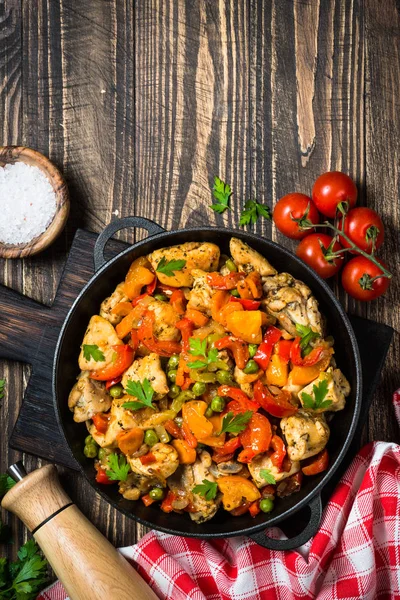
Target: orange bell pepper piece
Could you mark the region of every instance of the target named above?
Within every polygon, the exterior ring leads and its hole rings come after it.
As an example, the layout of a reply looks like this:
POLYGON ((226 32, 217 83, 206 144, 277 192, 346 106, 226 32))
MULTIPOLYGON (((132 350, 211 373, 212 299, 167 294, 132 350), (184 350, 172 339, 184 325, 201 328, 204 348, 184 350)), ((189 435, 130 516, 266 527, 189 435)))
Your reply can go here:
MULTIPOLYGON (((261 328, 262 324, 262 316, 261 311, 241 311, 237 312, 233 312, 227 316, 227 327, 232 334, 237 337, 248 343, 260 344, 262 340, 262 332, 261 328)), ((232 303, 232 306, 236 306, 238 303, 232 303)))
POLYGON ((139 265, 134 271, 131 279, 125 281, 124 287, 124 291, 128 298, 132 300, 140 295, 142 287, 149 284, 153 282, 155 275, 148 269, 139 265))
POLYGON ((288 365, 286 361, 277 354, 272 354, 266 373, 266 377, 268 385, 274 385, 279 387, 283 387, 287 383, 288 373, 288 365))
POLYGON ((257 271, 253 271, 247 276, 245 280, 250 291, 254 299, 261 298, 263 290, 262 289, 262 284, 261 275, 257 271))
POLYGON ((182 290, 180 289, 175 289, 170 298, 170 303, 171 305, 179 315, 183 315, 185 313, 186 303, 186 299, 184 294, 182 290))
POLYGON ((179 463, 182 464, 192 464, 196 461, 197 455, 195 448, 190 447, 188 443, 184 440, 179 439, 175 439, 170 443, 175 449, 178 455, 179 463))
POLYGON ((186 315, 184 315, 198 327, 200 327, 204 326, 208 323, 209 319, 208 317, 198 310, 193 308, 188 307, 186 310, 186 315))
POLYGON ((125 316, 129 314, 132 310, 132 304, 129 302, 122 301, 124 302, 120 302, 111 309, 111 313, 115 315, 121 316, 125 316))
POLYGON ((127 455, 131 455, 139 449, 143 442, 144 436, 144 431, 138 427, 134 427, 132 430, 124 431, 117 435, 117 443, 119 448, 123 453, 127 455))
POLYGON ((183 421, 188 425, 190 430, 198 441, 202 441, 202 439, 209 437, 213 432, 213 425, 204 415, 207 408, 207 402, 192 400, 194 401, 189 401, 183 404, 182 413, 183 421))

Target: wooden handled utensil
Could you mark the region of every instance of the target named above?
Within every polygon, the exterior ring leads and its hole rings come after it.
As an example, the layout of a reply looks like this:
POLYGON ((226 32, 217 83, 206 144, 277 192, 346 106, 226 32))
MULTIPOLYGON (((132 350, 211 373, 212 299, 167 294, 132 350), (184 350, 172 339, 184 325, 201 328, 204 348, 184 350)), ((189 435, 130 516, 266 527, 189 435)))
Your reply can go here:
POLYGON ((76 507, 60 485, 57 471, 54 465, 47 465, 27 475, 22 463, 16 463, 7 471, 17 482, 3 498, 1 505, 19 517, 32 533, 56 574, 63 584, 71 600, 157 600, 157 596, 134 569, 76 507))

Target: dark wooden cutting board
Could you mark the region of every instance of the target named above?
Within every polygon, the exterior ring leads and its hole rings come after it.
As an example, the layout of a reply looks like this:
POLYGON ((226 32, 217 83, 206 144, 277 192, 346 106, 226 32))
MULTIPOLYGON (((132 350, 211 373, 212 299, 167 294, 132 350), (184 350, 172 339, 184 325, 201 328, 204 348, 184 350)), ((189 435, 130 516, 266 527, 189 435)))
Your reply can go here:
MULTIPOLYGON (((25 392, 24 401, 10 440, 11 447, 77 469, 77 465, 59 431, 52 399, 51 389, 52 367, 56 344, 61 326, 70 307, 83 287, 93 274, 93 252, 97 235, 83 230, 77 230, 52 307, 44 306, 4 286, 0 286, 0 357, 32 364, 32 374, 25 392)), ((350 317, 359 344, 363 369, 363 405, 358 431, 350 455, 357 450, 362 427, 367 416, 370 404, 391 340, 393 331, 390 327, 357 317, 350 317)), ((108 245, 108 258, 128 247, 125 243, 113 240, 108 245)))

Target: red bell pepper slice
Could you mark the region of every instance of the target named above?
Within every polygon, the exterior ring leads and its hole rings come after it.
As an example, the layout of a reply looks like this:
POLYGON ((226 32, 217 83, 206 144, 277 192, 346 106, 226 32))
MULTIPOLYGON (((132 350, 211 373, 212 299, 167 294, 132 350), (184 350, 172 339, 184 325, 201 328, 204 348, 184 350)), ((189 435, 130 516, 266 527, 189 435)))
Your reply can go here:
POLYGON ((326 448, 318 454, 312 458, 311 462, 301 468, 303 473, 308 476, 315 475, 324 471, 328 468, 329 460, 329 456, 326 448))
POLYGON ((96 482, 100 484, 106 485, 110 485, 116 483, 115 481, 109 479, 108 475, 107 477, 106 471, 102 468, 100 466, 97 470, 96 478, 96 482))
POLYGON ((286 448, 284 443, 282 439, 277 435, 273 435, 271 441, 270 445, 274 451, 270 456, 271 461, 274 466, 279 470, 281 470, 282 464, 284 459, 286 455, 286 448))
POLYGON ((117 384, 122 380, 122 376, 121 375, 113 379, 107 381, 105 385, 106 389, 107 390, 108 390, 113 386, 117 384))
POLYGON ((182 341, 182 350, 188 355, 190 348, 190 344, 189 340, 193 333, 195 327, 192 321, 185 317, 178 321, 175 326, 181 331, 182 341))
POLYGON ((148 453, 140 457, 140 459, 139 459, 142 464, 143 465, 147 465, 157 461, 155 460, 157 460, 155 456, 152 452, 148 452, 148 453))
POLYGON ((196 438, 191 431, 187 423, 183 423, 181 429, 182 435, 184 440, 185 440, 189 447, 193 448, 197 448, 198 443, 196 438))
POLYGON ((180 427, 172 420, 171 419, 164 422, 164 427, 170 435, 171 435, 175 438, 182 439, 183 437, 180 427))
POLYGON ((140 498, 146 507, 149 506, 155 502, 148 494, 145 495, 140 498))
MULTIPOLYGON (((150 295, 146 292, 138 296, 131 301, 132 306, 135 307, 136 307, 141 300, 150 295)), ((151 285, 150 283, 149 285, 151 285)))
POLYGON ((254 359, 262 370, 266 371, 269 365, 270 360, 275 343, 279 340, 282 334, 280 330, 273 326, 269 326, 265 333, 263 340, 259 346, 255 355, 254 359))
POLYGON ((261 303, 260 301, 253 300, 249 299, 237 298, 233 296, 230 299, 231 302, 237 302, 241 304, 245 310, 258 310, 259 307, 261 303))
POLYGON ((179 315, 183 315, 185 313, 186 307, 186 299, 184 294, 182 290, 180 289, 175 289, 170 298, 170 303, 171 305, 179 315))
POLYGON ((115 361, 109 365, 99 370, 90 372, 90 378, 102 381, 106 381, 117 378, 120 375, 132 364, 134 357, 134 350, 127 344, 125 345, 118 345, 112 346, 113 351, 118 355, 115 361))
POLYGON ((221 463, 222 462, 227 462, 233 459, 234 455, 234 453, 233 452, 228 454, 221 454, 215 450, 212 456, 212 460, 217 464, 221 463))
POLYGON ((155 338, 153 331, 153 326, 155 318, 153 311, 147 310, 143 317, 142 323, 138 331, 138 340, 152 352, 159 354, 160 356, 169 357, 175 354, 179 354, 182 350, 180 343, 172 341, 160 341, 155 338))
POLYGON ((130 338, 128 342, 129 346, 136 352, 137 349, 139 344, 138 334, 137 330, 133 329, 132 329, 130 334, 130 338))
POLYGON ((246 428, 240 435, 240 439, 244 448, 238 457, 238 462, 249 463, 257 455, 267 451, 270 447, 272 435, 272 429, 268 418, 259 413, 254 413, 248 423, 246 428))
POLYGON ((251 504, 248 510, 249 510, 250 515, 254 518, 259 514, 261 510, 259 504, 259 499, 251 504))
POLYGON ((248 361, 250 357, 247 343, 241 340, 234 338, 230 336, 226 336, 214 342, 214 345, 218 350, 227 349, 231 351, 235 362, 238 368, 243 369, 248 361))
POLYGON ((276 348, 278 356, 283 359, 286 363, 288 363, 290 359, 290 354, 293 342, 292 340, 281 340, 276 343, 276 348))
POLYGON ((246 277, 246 274, 241 272, 239 274, 238 272, 230 273, 224 276, 217 272, 209 273, 206 278, 209 285, 214 288, 221 290, 231 290, 237 287, 238 282, 246 277))
POLYGON ((225 412, 233 412, 237 414, 237 412, 244 412, 249 410, 256 411, 260 408, 259 404, 250 400, 246 394, 240 389, 226 384, 219 386, 218 391, 218 395, 222 397, 227 397, 231 398, 235 402, 230 402, 227 406, 225 412))
POLYGON ((254 386, 254 400, 259 403, 264 410, 273 416, 280 418, 291 416, 296 413, 298 409, 289 401, 291 394, 283 389, 278 396, 273 396, 266 386, 264 386, 258 379, 254 386))
POLYGON ((320 359, 323 351, 323 347, 317 347, 312 350, 307 356, 303 358, 301 354, 301 349, 300 345, 301 339, 300 337, 296 337, 292 345, 290 354, 290 358, 293 364, 297 366, 311 366, 317 363, 320 359))
POLYGON ((155 290, 156 289, 158 280, 157 281, 157 276, 155 276, 152 282, 146 286, 146 291, 148 295, 153 295, 155 290))
POLYGON ((176 495, 172 492, 169 490, 166 497, 165 498, 162 502, 160 506, 161 510, 162 510, 167 513, 172 512, 173 510, 172 504, 175 499, 176 499, 176 495))
POLYGON ((107 431, 109 423, 109 417, 107 414, 103 413, 100 413, 93 415, 92 420, 95 426, 97 431, 100 433, 105 434, 107 431))
POLYGON ((245 502, 240 506, 230 511, 230 515, 235 516, 241 516, 246 513, 249 509, 251 505, 251 502, 247 501, 248 502, 245 502))

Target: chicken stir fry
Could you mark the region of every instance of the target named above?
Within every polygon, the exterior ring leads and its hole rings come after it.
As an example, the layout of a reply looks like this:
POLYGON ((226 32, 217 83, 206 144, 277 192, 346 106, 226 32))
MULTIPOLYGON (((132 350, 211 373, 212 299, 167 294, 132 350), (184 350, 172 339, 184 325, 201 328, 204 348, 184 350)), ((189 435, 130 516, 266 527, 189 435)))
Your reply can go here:
POLYGON ((222 254, 218 245, 205 242, 193 242, 158 250, 133 262, 123 282, 102 302, 98 314, 91 318, 83 339, 78 362, 81 372, 70 394, 68 404, 76 423, 85 423, 88 431, 83 451, 86 457, 93 460, 99 485, 118 484, 121 495, 128 501, 141 501, 147 506, 156 502, 164 512, 187 513, 194 522, 202 523, 214 517, 220 507, 235 517, 248 512, 253 516, 273 509, 275 499, 296 492, 301 486, 302 478, 323 472, 330 465, 327 447, 330 435, 329 423, 336 412, 343 409, 350 391, 349 383, 334 361, 334 342, 325 333, 325 325, 316 300, 307 286, 287 273, 278 273, 268 260, 240 239, 231 238, 229 256, 222 254))

